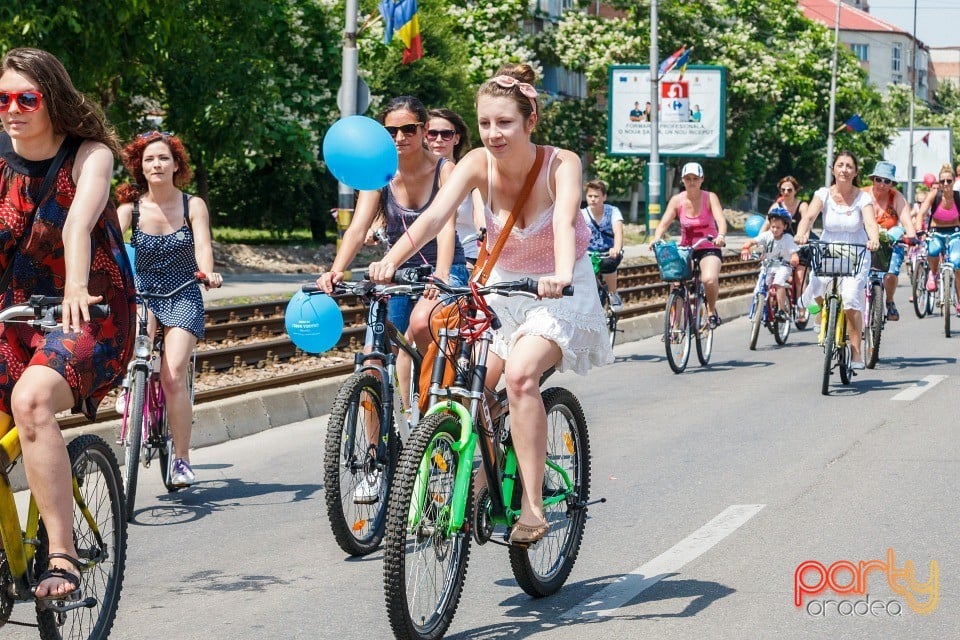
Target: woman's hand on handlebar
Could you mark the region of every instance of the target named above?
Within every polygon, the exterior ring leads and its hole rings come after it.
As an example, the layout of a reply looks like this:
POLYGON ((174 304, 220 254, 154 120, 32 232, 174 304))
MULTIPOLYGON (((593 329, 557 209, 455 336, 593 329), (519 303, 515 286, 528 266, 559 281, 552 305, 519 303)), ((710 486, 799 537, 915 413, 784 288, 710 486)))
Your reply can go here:
POLYGON ((344 273, 341 271, 328 271, 323 273, 317 278, 316 283, 317 286, 320 290, 329 295, 333 293, 334 285, 343 280, 344 273))
POLYGON ((878 239, 867 239, 866 246, 867 250, 871 251, 875 251, 879 249, 880 244, 878 239))
POLYGON ((104 297, 90 295, 85 287, 66 287, 62 303, 62 328, 64 333, 81 332, 81 323, 86 323, 90 321, 89 305, 100 303, 104 297))
POLYGON ((565 277, 553 276, 545 276, 540 278, 538 284, 538 295, 542 298, 559 298, 563 296, 563 288, 571 284, 573 278, 565 277))
POLYGON ((809 238, 809 234, 804 232, 798 232, 794 239, 795 243, 798 245, 807 245, 809 238))
POLYGON ((383 260, 371 263, 368 268, 368 278, 372 281, 379 284, 390 284, 396 271, 396 266, 390 261, 383 260))
POLYGON ((206 290, 210 290, 212 288, 218 288, 222 286, 223 282, 223 278, 221 274, 216 272, 212 272, 207 275, 205 279, 206 281, 205 286, 206 290))

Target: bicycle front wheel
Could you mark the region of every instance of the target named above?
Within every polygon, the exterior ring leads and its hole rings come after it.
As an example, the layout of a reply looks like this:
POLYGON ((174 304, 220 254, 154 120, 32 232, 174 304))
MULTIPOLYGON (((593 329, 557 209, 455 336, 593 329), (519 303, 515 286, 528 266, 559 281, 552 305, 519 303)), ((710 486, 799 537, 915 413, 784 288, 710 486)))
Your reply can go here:
POLYGON ((872 283, 870 290, 870 303, 867 320, 869 324, 864 330, 864 352, 866 368, 874 369, 878 361, 882 327, 885 320, 884 315, 883 286, 878 283, 872 283))
POLYGON ((509 553, 512 571, 520 587, 530 596, 539 597, 551 595, 561 588, 569 576, 578 556, 586 520, 586 503, 589 499, 590 477, 590 451, 586 420, 579 401, 570 391, 560 388, 551 388, 542 393, 547 419, 547 465, 543 482, 543 496, 545 500, 563 495, 567 492, 564 473, 573 484, 573 491, 566 499, 544 507, 545 516, 550 529, 544 538, 535 545, 528 547, 510 546, 509 553))
POLYGON ((136 493, 142 448, 143 425, 146 394, 146 371, 136 368, 133 373, 133 377, 125 418, 125 474, 124 484, 125 504, 125 517, 127 521, 132 521, 134 512, 136 493))
POLYGON ((926 289, 926 282, 928 275, 929 267, 925 260, 918 262, 915 271, 915 275, 912 280, 912 285, 913 307, 918 318, 924 318, 928 313, 928 301, 930 298, 930 294, 926 289))
POLYGON ((686 367, 689 358, 691 345, 691 335, 687 313, 685 296, 681 290, 674 290, 669 294, 664 319, 664 333, 663 338, 665 345, 668 362, 674 373, 682 373, 686 367))
POLYGON ((709 321, 705 299, 705 295, 702 283, 701 284, 696 298, 695 325, 692 329, 695 333, 696 349, 699 362, 703 366, 707 366, 711 358, 714 338, 714 330, 709 321))
POLYGON ((384 412, 382 382, 369 372, 354 373, 341 387, 333 404, 328 423, 324 462, 325 494, 328 517, 334 537, 341 549, 353 556, 363 556, 375 551, 382 541, 387 514, 387 502, 397 456, 398 436, 392 433, 387 439, 387 464, 380 464, 370 454, 370 449, 378 440, 389 417, 384 412))
POLYGON ((953 311, 954 275, 953 270, 942 265, 941 270, 942 302, 942 309, 944 325, 944 333, 947 338, 951 337, 951 318, 953 311))
POLYGON ((828 303, 827 323, 823 346, 824 352, 824 356, 822 380, 822 387, 821 391, 823 395, 829 395, 829 389, 830 375, 832 371, 835 347, 836 332, 839 313, 843 312, 839 308, 839 300, 833 296, 828 303))
MULTIPOLYGON (((397 480, 392 489, 384 545, 384 589, 389 621, 397 640, 435 640, 442 637, 453 620, 463 590, 469 557, 471 535, 465 526, 451 533, 448 526, 452 516, 455 479, 461 464, 472 466, 472 459, 462 459, 455 447, 459 438, 461 425, 457 416, 438 412, 422 419, 404 447, 397 468, 397 480)), ((467 499, 463 522, 470 522, 471 501, 467 499)), ((459 488, 469 496, 471 487, 459 488)))
POLYGON ((782 346, 786 343, 790 335, 792 322, 789 312, 784 308, 784 318, 778 318, 774 314, 774 337, 777 344, 782 346))
POLYGON ((760 331, 763 321, 763 317, 765 305, 763 294, 757 293, 754 297, 750 319, 750 332, 749 350, 755 350, 760 331))
MULTIPOLYGON (((79 489, 81 499, 74 502, 73 513, 73 535, 79 559, 84 566, 81 572, 82 597, 96 601, 91 608, 81 607, 62 614, 52 610, 38 607, 37 614, 40 637, 44 640, 101 640, 107 638, 113 625, 120 597, 124 572, 126 548, 126 518, 118 462, 110 448, 102 438, 89 434, 74 439, 67 447, 73 477, 79 489), (91 519, 96 528, 91 528, 91 519)), ((40 542, 35 560, 35 576, 47 568, 48 536, 42 522, 38 534, 40 542)))

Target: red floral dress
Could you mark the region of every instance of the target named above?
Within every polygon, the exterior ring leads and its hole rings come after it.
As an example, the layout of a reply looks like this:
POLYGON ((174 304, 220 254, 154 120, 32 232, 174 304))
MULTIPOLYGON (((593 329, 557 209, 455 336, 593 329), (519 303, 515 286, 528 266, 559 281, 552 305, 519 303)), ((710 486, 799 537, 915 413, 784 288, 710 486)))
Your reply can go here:
MULTIPOLYGON (((123 245, 115 206, 108 202, 91 234, 91 265, 87 289, 92 296, 100 295, 111 310, 109 317, 87 322, 79 333, 56 330, 45 332, 21 323, 0 324, 0 411, 11 414, 11 391, 28 365, 43 365, 52 368, 66 379, 74 394, 74 412, 82 412, 90 419, 94 419, 99 402, 122 378, 131 355, 136 328, 136 303, 133 277, 123 245)), ((52 160, 30 161, 16 155, 6 133, 0 135, 0 274, 5 273, 12 259, 12 277, 0 303, 3 308, 26 301, 33 294, 60 296, 64 295, 65 267, 62 228, 76 193, 72 175, 75 153, 69 154, 56 176, 54 191, 35 212, 33 197, 38 191, 52 160)))

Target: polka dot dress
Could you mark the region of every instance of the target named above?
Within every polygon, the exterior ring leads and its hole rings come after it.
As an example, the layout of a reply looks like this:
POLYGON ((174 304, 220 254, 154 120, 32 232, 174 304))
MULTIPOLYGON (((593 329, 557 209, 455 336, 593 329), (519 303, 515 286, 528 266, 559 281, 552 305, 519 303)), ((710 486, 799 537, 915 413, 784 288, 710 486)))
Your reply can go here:
MULTIPOLYGON (((138 225, 133 229, 132 244, 135 249, 135 272, 137 289, 142 292, 163 294, 168 293, 193 278, 193 274, 199 269, 196 261, 192 231, 187 222, 188 196, 184 195, 184 222, 181 228, 171 234, 161 235, 150 235, 141 231, 138 225)), ((199 284, 187 288, 171 299, 147 299, 146 304, 163 326, 183 328, 202 340, 204 334, 204 307, 199 284)), ((137 210, 134 218, 138 218, 137 210)), ((139 208, 136 202, 135 209, 139 208)))

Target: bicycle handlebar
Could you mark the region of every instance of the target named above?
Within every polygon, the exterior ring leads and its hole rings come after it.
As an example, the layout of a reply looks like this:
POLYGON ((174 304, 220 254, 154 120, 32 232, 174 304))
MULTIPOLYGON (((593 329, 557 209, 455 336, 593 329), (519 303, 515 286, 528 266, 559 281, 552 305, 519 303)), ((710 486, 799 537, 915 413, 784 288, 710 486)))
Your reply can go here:
MULTIPOLYGON (((5 322, 28 318, 27 323, 46 329, 52 329, 59 325, 59 321, 62 317, 62 297, 35 295, 29 298, 27 302, 9 307, 0 311, 0 322, 5 322)), ((88 307, 91 318, 107 318, 110 314, 110 307, 106 304, 95 304, 88 307)))
POLYGON ((144 299, 168 299, 178 294, 190 286, 197 284, 205 284, 209 285, 209 281, 204 273, 199 271, 194 273, 193 279, 187 281, 182 284, 173 290, 165 294, 153 293, 138 291, 137 295, 144 299))

